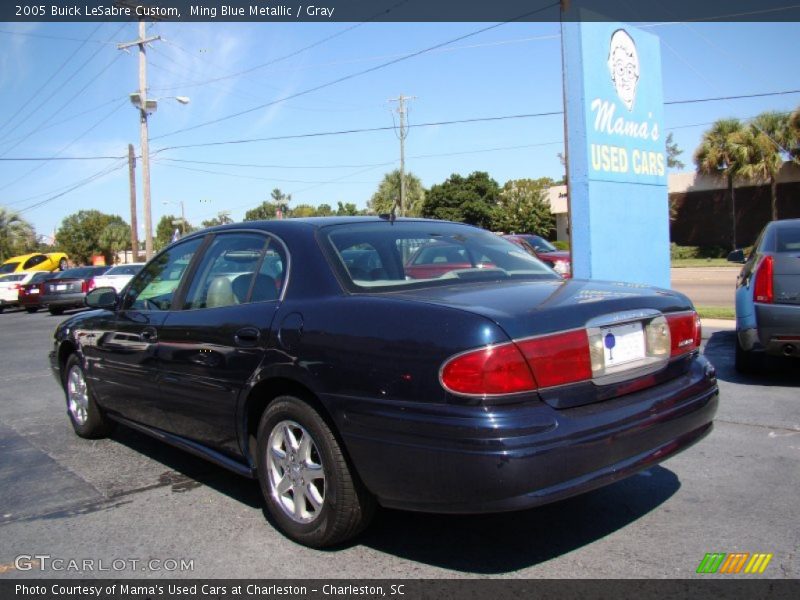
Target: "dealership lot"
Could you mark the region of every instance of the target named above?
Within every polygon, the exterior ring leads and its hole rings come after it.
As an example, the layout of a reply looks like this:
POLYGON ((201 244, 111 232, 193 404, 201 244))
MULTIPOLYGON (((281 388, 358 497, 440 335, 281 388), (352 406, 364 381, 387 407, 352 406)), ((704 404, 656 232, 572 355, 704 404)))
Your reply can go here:
POLYGON ((765 552, 775 554, 763 577, 797 578, 799 571, 796 485, 800 478, 800 371, 797 364, 775 364, 764 375, 745 379, 733 371, 733 340, 731 331, 707 329, 706 354, 718 370, 722 398, 714 432, 696 446, 656 468, 608 487, 564 502, 525 512, 471 517, 426 515, 381 510, 371 528, 352 544, 333 551, 314 551, 294 544, 276 532, 264 518, 258 485, 121 427, 110 440, 88 441, 75 437, 66 418, 63 397, 46 365, 52 332, 61 318, 12 310, 0 316, 0 346, 4 357, 0 381, 0 446, 0 577, 71 576, 294 577, 392 578, 497 576, 512 577, 691 577, 706 552, 765 552), (19 571, 14 558, 37 553, 60 559, 93 560, 91 572, 52 570, 19 571), (115 574, 113 560, 125 569, 115 574))

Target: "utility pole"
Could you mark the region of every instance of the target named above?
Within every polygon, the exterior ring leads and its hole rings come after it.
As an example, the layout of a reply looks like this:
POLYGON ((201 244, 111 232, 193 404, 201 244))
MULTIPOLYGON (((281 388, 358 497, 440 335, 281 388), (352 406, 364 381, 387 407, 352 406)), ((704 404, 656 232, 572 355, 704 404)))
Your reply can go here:
POLYGON ((139 39, 131 42, 117 44, 119 50, 126 50, 130 47, 139 45, 139 89, 138 94, 131 94, 131 100, 140 112, 140 140, 142 164, 143 192, 143 209, 145 225, 145 247, 146 259, 150 260, 153 254, 152 213, 151 207, 149 145, 148 122, 148 113, 150 109, 155 110, 156 102, 147 100, 147 83, 146 44, 160 39, 160 36, 146 37, 145 21, 140 19, 138 25, 139 39))
POLYGON ((129 143, 128 148, 129 174, 130 191, 131 229, 131 236, 132 254, 133 262, 138 262, 139 258, 138 225, 137 216, 135 170, 135 155, 133 145, 129 143))
POLYGON ((405 96, 401 94, 398 98, 390 99, 389 102, 398 102, 399 128, 397 131, 397 136, 400 142, 400 189, 399 216, 404 216, 404 212, 406 208, 406 191, 405 168, 405 140, 408 134, 408 129, 406 121, 407 114, 406 101, 416 99, 416 97, 405 96))

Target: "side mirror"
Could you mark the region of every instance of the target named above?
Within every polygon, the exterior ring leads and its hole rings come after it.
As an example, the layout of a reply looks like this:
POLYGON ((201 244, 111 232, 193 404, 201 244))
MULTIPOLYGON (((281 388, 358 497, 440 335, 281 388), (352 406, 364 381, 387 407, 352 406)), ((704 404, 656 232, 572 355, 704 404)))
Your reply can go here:
POLYGON ((727 261, 742 264, 746 263, 746 259, 743 249, 738 249, 729 253, 727 257, 727 261))
POLYGON ((116 291, 113 287, 100 287, 88 292, 85 298, 85 305, 91 308, 108 309, 110 310, 115 308, 118 301, 118 297, 116 291))

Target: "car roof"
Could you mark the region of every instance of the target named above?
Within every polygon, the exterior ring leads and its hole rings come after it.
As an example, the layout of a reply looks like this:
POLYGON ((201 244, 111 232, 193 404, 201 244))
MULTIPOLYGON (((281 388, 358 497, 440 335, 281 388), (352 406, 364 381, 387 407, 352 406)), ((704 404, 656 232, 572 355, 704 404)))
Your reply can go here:
POLYGON ((788 228, 792 228, 800 226, 800 218, 796 218, 794 219, 784 219, 770 222, 769 226, 775 228, 781 228, 779 229, 788 228))
MULTIPOLYGON (((363 223, 391 222, 388 218, 377 216, 332 216, 330 217, 312 217, 247 221, 232 224, 215 226, 197 232, 193 232, 192 235, 214 231, 222 231, 232 229, 240 229, 244 228, 259 229, 270 231, 297 229, 309 227, 316 228, 339 225, 363 223)), ((396 218, 395 222, 432 222, 451 223, 446 221, 417 218, 396 218)))

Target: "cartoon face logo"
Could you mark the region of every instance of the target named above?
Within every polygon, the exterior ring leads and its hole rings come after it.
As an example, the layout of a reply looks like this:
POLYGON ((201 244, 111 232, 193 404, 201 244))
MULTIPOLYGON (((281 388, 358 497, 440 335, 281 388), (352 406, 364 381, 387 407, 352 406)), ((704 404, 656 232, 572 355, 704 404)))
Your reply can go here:
POLYGON ((608 66, 613 84, 620 99, 630 111, 633 107, 635 100, 639 76, 639 60, 635 42, 624 29, 618 29, 612 34, 609 47, 608 66))

